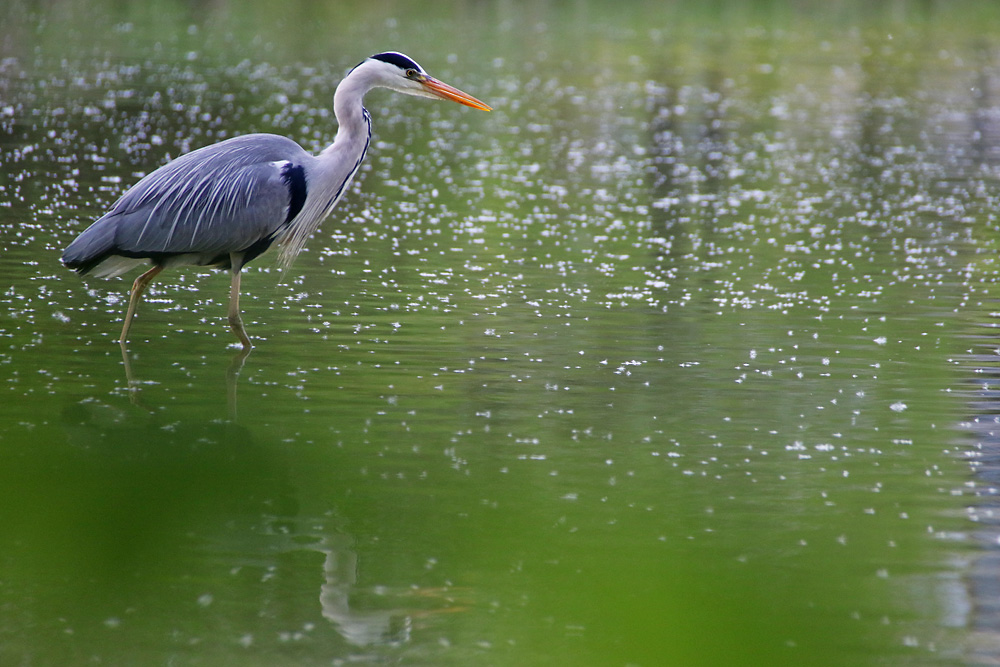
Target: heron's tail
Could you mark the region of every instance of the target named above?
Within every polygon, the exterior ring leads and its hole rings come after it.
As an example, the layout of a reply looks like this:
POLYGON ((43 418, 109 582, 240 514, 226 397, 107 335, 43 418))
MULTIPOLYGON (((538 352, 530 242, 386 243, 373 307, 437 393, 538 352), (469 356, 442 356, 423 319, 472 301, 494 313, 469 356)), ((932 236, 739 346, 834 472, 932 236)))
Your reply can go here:
POLYGON ((61 260, 64 265, 82 275, 92 273, 99 277, 113 277, 123 274, 142 262, 142 260, 120 254, 115 239, 115 221, 106 217, 98 220, 78 236, 64 251, 61 260))
POLYGON ((81 274, 86 274, 102 263, 114 248, 115 229, 112 222, 103 218, 94 223, 78 236, 64 251, 61 259, 63 264, 81 274))

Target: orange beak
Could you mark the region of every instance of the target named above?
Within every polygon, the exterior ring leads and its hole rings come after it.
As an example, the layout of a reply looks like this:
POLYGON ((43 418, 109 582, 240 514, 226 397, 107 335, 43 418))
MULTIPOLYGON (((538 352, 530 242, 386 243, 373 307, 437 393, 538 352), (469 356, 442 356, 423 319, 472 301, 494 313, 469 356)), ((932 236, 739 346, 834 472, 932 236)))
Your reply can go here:
POLYGON ((445 83, 425 75, 420 82, 431 92, 436 96, 444 99, 453 101, 480 110, 489 111, 493 110, 490 106, 462 91, 445 83))

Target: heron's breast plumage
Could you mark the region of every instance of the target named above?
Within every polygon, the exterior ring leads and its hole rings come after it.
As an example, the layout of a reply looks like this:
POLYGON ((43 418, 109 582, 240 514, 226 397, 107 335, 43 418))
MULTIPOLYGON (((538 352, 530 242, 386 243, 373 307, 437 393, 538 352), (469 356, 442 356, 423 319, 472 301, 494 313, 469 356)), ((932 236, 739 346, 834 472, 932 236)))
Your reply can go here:
POLYGON ((371 139, 371 118, 367 110, 362 107, 359 120, 354 123, 343 121, 336 141, 319 155, 306 162, 306 174, 308 194, 301 212, 281 234, 279 240, 282 246, 281 261, 285 266, 289 266, 301 250, 308 239, 331 213, 345 193, 365 158, 371 139))

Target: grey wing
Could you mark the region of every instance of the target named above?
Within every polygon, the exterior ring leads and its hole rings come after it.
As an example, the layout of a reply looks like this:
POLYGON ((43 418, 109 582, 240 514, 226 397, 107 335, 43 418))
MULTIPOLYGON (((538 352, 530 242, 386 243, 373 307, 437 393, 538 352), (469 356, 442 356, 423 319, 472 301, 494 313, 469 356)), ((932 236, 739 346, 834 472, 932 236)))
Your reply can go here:
POLYGON ((86 273, 110 257, 149 258, 161 263, 171 256, 195 256, 194 263, 209 264, 227 261, 229 253, 246 252, 255 256, 264 250, 301 208, 305 195, 304 171, 300 163, 309 157, 295 142, 271 135, 251 135, 213 145, 187 154, 151 173, 123 195, 107 214, 94 223, 66 249, 62 260, 70 267, 86 273))

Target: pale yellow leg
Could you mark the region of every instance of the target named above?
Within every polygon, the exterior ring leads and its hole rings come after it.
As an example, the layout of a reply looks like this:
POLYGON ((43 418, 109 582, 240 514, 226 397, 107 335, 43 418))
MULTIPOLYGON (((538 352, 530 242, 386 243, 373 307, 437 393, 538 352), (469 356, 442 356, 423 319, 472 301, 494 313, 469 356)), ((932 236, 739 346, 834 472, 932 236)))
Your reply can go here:
POLYGON ((230 300, 228 319, 231 328, 233 332, 239 339, 244 349, 248 350, 252 348, 252 344, 245 330, 241 317, 239 303, 241 271, 241 257, 232 254, 232 276, 230 300))
POLYGON ((130 299, 126 314, 122 332, 119 341, 121 343, 127 342, 127 337, 136 308, 142 294, 145 290, 150 282, 163 270, 163 266, 154 265, 151 269, 141 275, 134 281, 130 295, 130 299))

